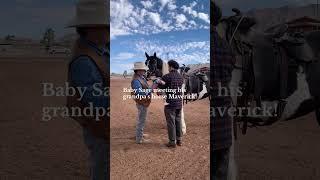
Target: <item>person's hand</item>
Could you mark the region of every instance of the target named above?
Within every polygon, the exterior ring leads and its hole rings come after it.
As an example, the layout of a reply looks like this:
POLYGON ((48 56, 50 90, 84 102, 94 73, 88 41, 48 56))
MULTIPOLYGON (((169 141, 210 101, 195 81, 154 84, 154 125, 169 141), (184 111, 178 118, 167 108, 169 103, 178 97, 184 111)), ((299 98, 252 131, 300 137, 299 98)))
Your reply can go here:
POLYGON ((152 81, 156 84, 159 84, 164 85, 165 83, 165 82, 158 78, 156 79, 155 79, 152 81))

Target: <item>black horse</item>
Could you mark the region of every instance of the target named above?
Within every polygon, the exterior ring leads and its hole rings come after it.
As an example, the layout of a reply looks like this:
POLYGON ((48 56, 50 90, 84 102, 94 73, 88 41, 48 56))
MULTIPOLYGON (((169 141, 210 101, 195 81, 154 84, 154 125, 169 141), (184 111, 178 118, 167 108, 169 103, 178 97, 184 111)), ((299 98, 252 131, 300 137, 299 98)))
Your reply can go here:
POLYGON ((159 58, 157 57, 156 52, 155 52, 153 56, 149 56, 146 52, 145 55, 147 59, 146 59, 145 63, 149 69, 148 68, 147 74, 147 78, 150 78, 151 76, 162 77, 164 74, 162 72, 163 61, 159 58))
MULTIPOLYGON (((182 76, 184 77, 185 91, 186 94, 197 94, 198 99, 202 99, 208 97, 209 95, 208 89, 210 80, 209 81, 210 76, 210 72, 208 68, 201 68, 196 71, 190 72, 189 73, 190 69, 191 68, 184 65, 179 68, 179 69, 182 76)), ((160 77, 161 77, 166 74, 164 74, 163 68, 167 68, 167 67, 164 61, 158 57, 157 56, 155 52, 153 56, 150 56, 146 53, 145 52, 146 59, 145 63, 148 67, 149 68, 147 72, 147 78, 150 78, 151 76, 160 77)), ((188 99, 186 99, 187 103, 188 99)))

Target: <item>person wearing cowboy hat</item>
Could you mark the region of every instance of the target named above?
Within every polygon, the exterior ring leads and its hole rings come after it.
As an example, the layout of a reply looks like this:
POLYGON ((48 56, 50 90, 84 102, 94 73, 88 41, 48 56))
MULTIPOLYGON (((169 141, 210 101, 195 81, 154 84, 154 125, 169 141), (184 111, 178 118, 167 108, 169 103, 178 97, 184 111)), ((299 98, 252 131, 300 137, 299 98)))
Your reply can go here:
POLYGON ((136 106, 138 111, 136 129, 136 143, 140 144, 144 143, 149 142, 149 141, 144 133, 144 128, 147 115, 147 110, 151 102, 151 98, 152 88, 149 86, 145 77, 146 72, 148 69, 144 62, 135 62, 134 64, 134 68, 132 69, 134 72, 131 83, 131 86, 134 91, 132 94, 136 103, 136 106))
MULTIPOLYGON (((87 90, 82 99, 77 95, 72 97, 68 97, 67 102, 67 107, 76 106, 83 109, 88 107, 88 104, 93 105, 94 108, 103 108, 105 112, 109 109, 109 100, 105 93, 100 94, 95 93, 98 86, 102 90, 109 87, 109 65, 109 37, 110 33, 109 26, 109 1, 105 0, 80 0, 76 6, 76 16, 67 26, 71 28, 75 28, 79 37, 75 42, 72 60, 69 64, 68 75, 69 84, 74 87, 86 88, 87 90)), ((74 119, 82 126, 84 141, 89 150, 90 170, 90 175, 92 180, 105 180, 109 179, 109 132, 110 126, 107 113, 97 119, 96 121, 96 117, 81 115, 83 116, 71 117, 74 119)))

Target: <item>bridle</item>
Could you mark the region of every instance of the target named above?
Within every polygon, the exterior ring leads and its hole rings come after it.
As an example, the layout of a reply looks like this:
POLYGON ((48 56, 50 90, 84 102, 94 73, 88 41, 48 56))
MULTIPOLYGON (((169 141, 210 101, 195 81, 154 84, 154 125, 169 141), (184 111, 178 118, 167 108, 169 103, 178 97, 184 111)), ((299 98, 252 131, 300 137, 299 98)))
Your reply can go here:
POLYGON ((147 72, 147 76, 148 78, 151 74, 155 74, 157 70, 158 66, 158 62, 157 59, 154 59, 155 63, 154 62, 155 68, 153 68, 152 72, 149 67, 150 67, 150 61, 152 60, 148 59, 146 61, 146 64, 148 68, 147 72))
MULTIPOLYGON (((225 23, 226 27, 223 28, 224 33, 224 37, 223 37, 228 43, 228 44, 233 51, 237 51, 237 54, 241 55, 243 57, 251 56, 252 54, 251 46, 250 44, 243 41, 235 38, 236 33, 239 31, 239 28, 245 17, 246 16, 242 15, 241 16, 240 20, 236 23, 236 25, 235 29, 232 29, 233 26, 231 20, 232 17, 231 17, 227 19, 223 19, 219 22, 221 23, 225 23), (246 51, 246 49, 249 49, 249 51, 246 51), (230 36, 231 33, 231 38, 230 36)), ((248 64, 244 62, 244 59, 242 62, 242 66, 237 66, 239 65, 234 64, 234 69, 242 70, 243 71, 247 68, 248 64)))

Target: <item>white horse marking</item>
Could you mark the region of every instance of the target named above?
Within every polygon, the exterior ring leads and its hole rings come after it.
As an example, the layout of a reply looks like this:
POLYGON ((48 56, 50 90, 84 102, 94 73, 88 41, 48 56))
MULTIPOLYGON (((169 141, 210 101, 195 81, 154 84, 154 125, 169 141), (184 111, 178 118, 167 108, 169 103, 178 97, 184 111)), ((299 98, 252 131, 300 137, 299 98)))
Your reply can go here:
MULTIPOLYGON (((235 145, 234 147, 235 137, 234 130, 232 127, 232 145, 230 148, 229 156, 228 175, 228 180, 236 180, 237 176, 237 167, 234 154, 235 154, 235 145)), ((232 78, 230 83, 229 86, 230 89, 234 88, 238 88, 239 85, 242 77, 242 73, 241 70, 237 69, 234 69, 232 73, 232 78)), ((237 104, 237 96, 232 96, 232 100, 233 106, 236 106, 237 104)), ((232 116, 232 124, 234 123, 234 119, 232 116)))
POLYGON ((203 89, 202 90, 199 94, 199 95, 198 99, 202 99, 203 96, 207 93, 208 93, 205 83, 201 84, 203 85, 203 89))
POLYGON ((308 84, 306 80, 306 75, 307 74, 298 72, 297 75, 297 88, 295 92, 290 96, 286 99, 287 103, 287 104, 281 117, 281 119, 286 119, 293 115, 299 107, 302 102, 313 97, 311 95, 310 93, 308 84))

